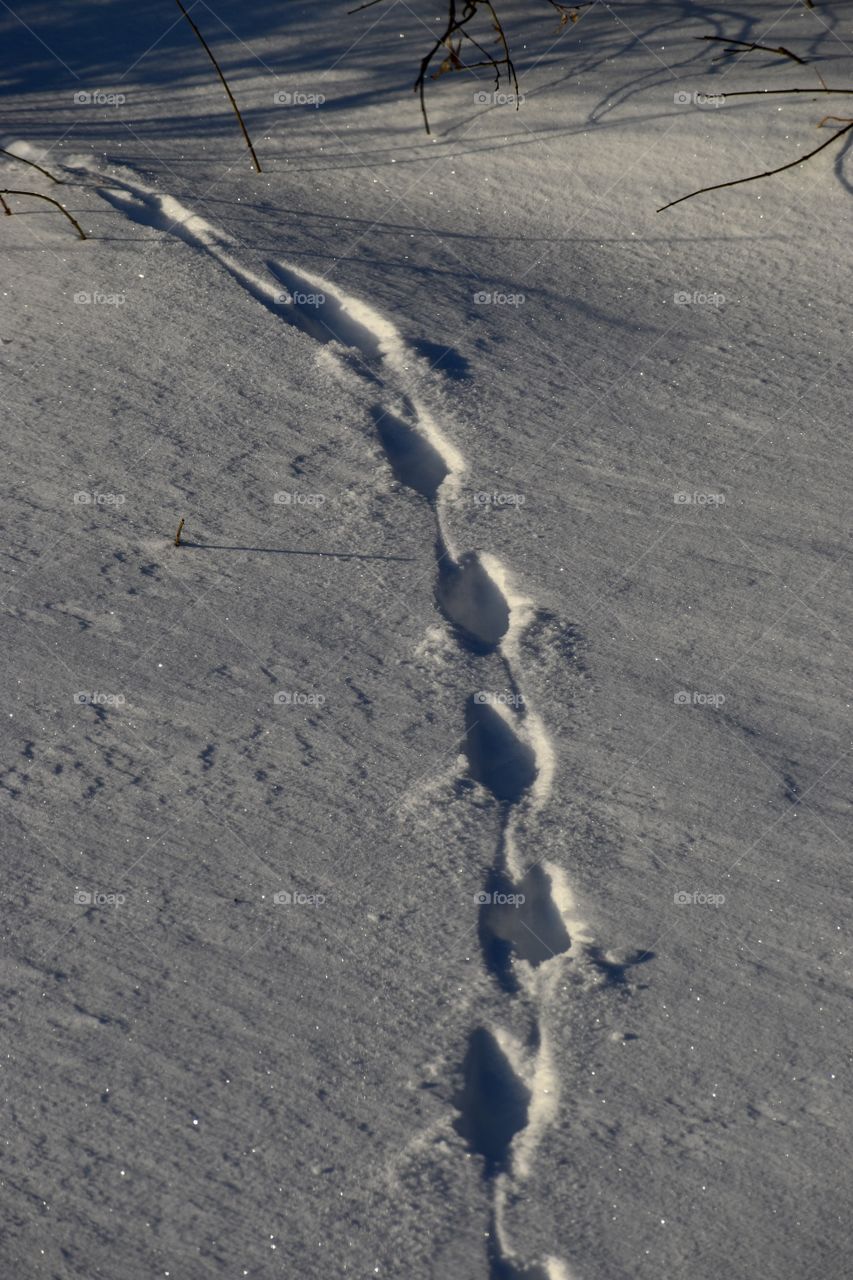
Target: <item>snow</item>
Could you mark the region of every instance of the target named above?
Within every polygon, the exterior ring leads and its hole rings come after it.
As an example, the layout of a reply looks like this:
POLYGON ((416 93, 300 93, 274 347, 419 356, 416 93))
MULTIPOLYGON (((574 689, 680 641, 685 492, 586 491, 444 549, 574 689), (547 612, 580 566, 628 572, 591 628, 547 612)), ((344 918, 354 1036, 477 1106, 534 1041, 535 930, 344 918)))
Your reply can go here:
POLYGON ((226 3, 194 12, 226 68, 264 168, 254 174, 221 87, 191 35, 159 7, 33 3, 0 18, 7 50, 0 147, 52 170, 63 186, 2 155, 4 186, 55 195, 85 227, 86 243, 49 204, 10 197, 0 318, 6 465, 4 610, 5 1146, 1 1256, 20 1277, 369 1275, 491 1280, 841 1276, 848 1270, 849 1064, 849 526, 849 153, 843 145, 784 175, 654 211, 692 188, 781 165, 821 141, 814 125, 840 102, 807 95, 698 105, 693 94, 816 83, 812 68, 754 55, 716 62, 703 33, 785 45, 818 62, 830 84, 846 84, 850 62, 844 15, 760 1, 742 16, 673 4, 597 5, 562 32, 518 1, 505 5, 525 99, 520 111, 477 103, 468 78, 447 75, 428 87, 433 136, 424 136, 410 83, 429 36, 416 9, 226 3))

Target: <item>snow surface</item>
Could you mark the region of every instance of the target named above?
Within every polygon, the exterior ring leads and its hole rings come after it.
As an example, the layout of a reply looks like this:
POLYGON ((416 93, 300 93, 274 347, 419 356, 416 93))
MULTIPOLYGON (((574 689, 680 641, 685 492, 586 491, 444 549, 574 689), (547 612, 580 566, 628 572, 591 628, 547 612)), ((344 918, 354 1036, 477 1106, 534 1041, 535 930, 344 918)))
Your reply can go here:
POLYGON ((525 98, 521 110, 474 101, 493 84, 456 74, 429 85, 432 136, 424 136, 410 82, 434 27, 418 5, 197 4, 193 12, 228 71, 264 169, 254 174, 220 85, 176 9, 107 2, 4 8, 3 185, 58 197, 84 226, 86 243, 48 203, 9 196, 0 326, 7 485, 3 592, 7 686, 2 783, 5 863, 3 1273, 34 1280, 376 1275, 441 1280, 786 1280, 850 1275, 849 790, 849 155, 845 144, 786 174, 655 212, 690 189, 780 165, 818 144, 817 122, 848 100, 805 95, 698 105, 691 95, 816 83, 812 68, 758 54, 726 59, 701 34, 783 45, 815 61, 830 86, 851 82, 850 6, 598 4, 560 32, 547 5, 504 4, 525 98), (323 96, 320 106, 275 102, 275 94, 323 96), (12 157, 45 165, 61 187, 12 157))

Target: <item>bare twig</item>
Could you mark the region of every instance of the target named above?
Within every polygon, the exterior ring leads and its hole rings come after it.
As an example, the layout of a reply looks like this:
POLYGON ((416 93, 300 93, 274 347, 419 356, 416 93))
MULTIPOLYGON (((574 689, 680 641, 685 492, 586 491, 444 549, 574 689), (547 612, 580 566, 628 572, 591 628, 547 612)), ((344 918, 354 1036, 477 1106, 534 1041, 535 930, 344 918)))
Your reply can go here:
POLYGON ((0 148, 0 154, 3 154, 18 162, 34 168, 43 174, 56 184, 62 184, 62 180, 56 177, 41 166, 34 162, 26 159, 4 148, 0 148))
POLYGON ((5 200, 2 194, 0 194, 0 207, 1 205, 5 215, 12 216, 12 211, 5 200))
MULTIPOLYGON (((720 58, 726 54, 736 54, 741 52, 762 51, 778 55, 789 59, 800 65, 807 66, 812 65, 809 61, 782 46, 772 47, 757 43, 743 41, 715 35, 705 35, 694 38, 701 40, 721 42, 733 47, 727 47, 720 56, 720 58)), ((822 87, 826 89, 826 83, 817 67, 812 67, 822 87)))
POLYGON ((486 56, 486 64, 494 69, 496 87, 500 85, 501 68, 504 68, 518 99, 518 83, 515 68, 510 55, 507 40, 500 20, 490 0, 463 0, 462 10, 459 14, 457 0, 448 0, 448 15, 445 29, 421 61, 414 88, 418 94, 426 132, 431 133, 425 99, 426 82, 432 62, 439 50, 445 47, 453 51, 453 37, 458 36, 458 44, 448 63, 442 64, 442 70, 452 69, 471 69, 459 59, 459 51, 465 38, 486 56), (477 17, 481 3, 490 16, 503 52, 501 57, 493 57, 470 33, 466 27, 477 17))
POLYGON ((237 118, 253 162, 255 168, 258 173, 262 171, 250 137, 236 101, 224 74, 219 64, 201 32, 185 7, 181 0, 176 0, 177 5, 209 57, 216 70, 223 85, 237 118))
POLYGON ((835 88, 831 87, 819 88, 811 87, 805 88, 766 89, 747 91, 734 91, 725 93, 725 99, 744 96, 758 96, 786 94, 813 94, 824 93, 844 95, 853 94, 853 88, 835 88))
MULTIPOLYGON (((496 91, 500 86, 501 76, 505 75, 512 86, 518 108, 519 92, 518 80, 505 29, 498 13, 496 0, 447 0, 447 15, 444 29, 421 60, 413 89, 418 95, 426 132, 431 133, 426 104, 427 79, 435 79, 449 71, 471 71, 480 67, 489 67, 494 71, 496 91), (470 26, 479 15, 481 9, 488 18, 501 49, 498 55, 490 53, 471 32, 470 26), (467 62, 462 58, 462 50, 466 41, 483 55, 483 61, 467 62), (434 61, 443 49, 445 54, 437 70, 431 70, 434 61)), ((541 0, 560 15, 560 28, 578 20, 580 9, 592 7, 598 0, 578 0, 578 3, 568 4, 558 0, 541 0)), ((350 14, 372 7, 382 0, 363 0, 350 14)))
POLYGON ((765 51, 786 57, 802 65, 809 65, 806 60, 782 46, 772 47, 753 42, 748 42, 722 36, 706 34, 694 38, 700 40, 721 42, 734 47, 723 50, 723 54, 740 52, 741 48, 745 51, 765 51))
POLYGON ((181 535, 185 522, 185 518, 181 517, 174 539, 174 545, 178 548, 181 544, 181 535))
POLYGON ((0 196, 11 195, 25 196, 42 199, 54 205, 59 209, 72 224, 76 230, 80 239, 85 240, 87 238, 80 225, 74 217, 57 201, 50 197, 37 192, 8 189, 4 189, 0 192, 0 196))
POLYGON ((812 158, 853 129, 853 120, 844 127, 836 132, 831 137, 814 149, 792 161, 771 170, 744 178, 716 184, 699 189, 670 202, 656 211, 661 212, 696 196, 716 190, 732 187, 765 178, 788 170, 812 158))

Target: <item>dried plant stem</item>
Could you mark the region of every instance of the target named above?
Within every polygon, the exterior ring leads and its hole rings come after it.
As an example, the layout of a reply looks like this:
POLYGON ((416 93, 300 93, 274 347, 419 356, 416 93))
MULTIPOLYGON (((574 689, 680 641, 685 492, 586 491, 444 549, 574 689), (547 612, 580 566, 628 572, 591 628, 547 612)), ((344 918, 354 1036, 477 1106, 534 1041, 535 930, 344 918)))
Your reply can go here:
POLYGON ((255 170, 259 173, 262 171, 249 134, 236 101, 224 74, 219 64, 201 32, 185 7, 181 0, 176 0, 177 5, 212 62, 222 83, 238 121, 252 159, 255 170))
POLYGON ((745 96, 766 96, 784 94, 812 94, 825 93, 837 95, 848 95, 853 94, 853 88, 835 88, 831 87, 817 88, 813 87, 805 88, 799 88, 771 89, 765 89, 746 91, 738 91, 728 92, 724 95, 726 99, 745 96))
MULTIPOLYGON (((700 40, 722 42, 728 46, 718 58, 713 61, 719 62, 725 54, 738 54, 742 52, 762 51, 778 55, 789 59, 800 65, 805 66, 811 65, 807 60, 789 50, 783 46, 772 47, 758 43, 738 40, 716 35, 704 35, 695 38, 700 40)), ((826 84, 819 70, 814 66, 815 73, 821 85, 825 90, 826 84)))
MULTIPOLYGON (((80 225, 74 217, 57 201, 50 197, 37 192, 8 189, 3 189, 0 193, 0 197, 7 195, 25 196, 42 199, 52 204, 59 209, 72 224, 76 230, 80 239, 85 240, 87 238, 80 225)), ((7 205, 6 212, 10 212, 7 205)))
POLYGON ((34 168, 40 172, 56 184, 62 184, 62 180, 56 177, 37 163, 24 158, 4 148, 0 148, 0 153, 10 157, 11 159, 34 168))
POLYGON ((670 202, 656 211, 661 212, 696 196, 712 191, 732 187, 775 175, 790 169, 810 159, 831 145, 853 129, 853 119, 845 127, 835 132, 831 137, 814 149, 792 161, 773 169, 744 178, 716 184, 698 189, 670 202))

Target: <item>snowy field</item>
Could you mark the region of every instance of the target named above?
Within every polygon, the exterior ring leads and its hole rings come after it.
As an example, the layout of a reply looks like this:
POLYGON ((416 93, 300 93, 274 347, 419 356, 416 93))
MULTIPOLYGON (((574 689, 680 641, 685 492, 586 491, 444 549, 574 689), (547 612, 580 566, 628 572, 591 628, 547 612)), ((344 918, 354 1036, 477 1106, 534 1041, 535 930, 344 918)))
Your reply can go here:
POLYGON ((691 190, 785 165, 843 128, 851 98, 823 93, 732 98, 737 89, 853 86, 853 4, 597 2, 563 27, 546 0, 501 3, 524 103, 495 101, 488 69, 428 82, 429 137, 410 86, 447 5, 388 0, 348 16, 346 5, 198 0, 192 8, 241 105, 263 172, 255 172, 220 81, 176 5, 26 1, 2 8, 1 188, 58 198, 87 238, 46 201, 10 194, 2 234, 4 755, 3 1154, 0 1190, 0 1275, 22 1280, 227 1280, 349 1276, 433 1280, 831 1280, 851 1275, 850 790, 850 290, 851 132, 800 168, 656 211, 691 190), (788 48, 805 61, 704 41, 705 34, 788 48))

